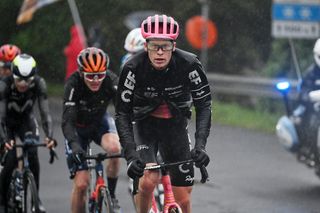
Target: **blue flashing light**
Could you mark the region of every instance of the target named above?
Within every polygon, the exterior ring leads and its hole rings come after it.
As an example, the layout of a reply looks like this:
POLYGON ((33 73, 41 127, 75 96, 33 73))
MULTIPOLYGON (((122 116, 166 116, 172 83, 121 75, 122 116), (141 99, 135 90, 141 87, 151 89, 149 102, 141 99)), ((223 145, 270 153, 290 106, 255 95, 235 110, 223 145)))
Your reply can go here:
POLYGON ((286 81, 282 81, 284 82, 280 82, 276 84, 276 88, 280 91, 288 91, 290 88, 290 83, 286 81))

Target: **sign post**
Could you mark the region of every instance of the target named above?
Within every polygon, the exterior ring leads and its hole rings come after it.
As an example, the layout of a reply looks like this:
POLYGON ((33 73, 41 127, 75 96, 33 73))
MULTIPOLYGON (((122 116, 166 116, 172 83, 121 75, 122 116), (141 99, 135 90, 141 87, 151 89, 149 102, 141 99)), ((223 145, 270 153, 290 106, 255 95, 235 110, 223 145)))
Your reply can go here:
POLYGON ((272 35, 277 38, 293 38, 314 39, 320 37, 320 0, 273 0, 272 11, 272 35))
POLYGON ((295 69, 297 73, 298 80, 301 81, 301 72, 293 42, 293 38, 302 39, 315 39, 320 37, 320 0, 273 0, 272 11, 272 36, 276 38, 288 38, 295 69))

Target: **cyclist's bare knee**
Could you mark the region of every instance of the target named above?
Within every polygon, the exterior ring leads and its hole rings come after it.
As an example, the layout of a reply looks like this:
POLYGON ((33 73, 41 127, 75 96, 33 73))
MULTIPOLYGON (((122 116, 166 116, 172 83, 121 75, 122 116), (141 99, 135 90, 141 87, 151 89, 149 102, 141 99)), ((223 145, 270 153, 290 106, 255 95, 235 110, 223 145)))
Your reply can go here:
POLYGON ((83 192, 85 193, 87 189, 87 188, 89 185, 89 176, 88 171, 79 171, 76 174, 75 178, 74 176, 74 186, 75 190, 79 192, 83 192))
POLYGON ((151 194, 153 191, 155 187, 159 182, 159 178, 160 176, 159 172, 155 171, 145 171, 143 178, 140 179, 139 184, 139 191, 142 193, 151 194))
POLYGON ((121 149, 121 145, 120 144, 118 135, 114 133, 106 133, 108 134, 104 134, 102 138, 101 145, 104 150, 108 152, 106 153, 120 153, 121 149))
POLYGON ((184 211, 182 212, 189 212, 190 208, 190 195, 192 190, 192 186, 180 187, 174 186, 172 187, 176 201, 184 211))

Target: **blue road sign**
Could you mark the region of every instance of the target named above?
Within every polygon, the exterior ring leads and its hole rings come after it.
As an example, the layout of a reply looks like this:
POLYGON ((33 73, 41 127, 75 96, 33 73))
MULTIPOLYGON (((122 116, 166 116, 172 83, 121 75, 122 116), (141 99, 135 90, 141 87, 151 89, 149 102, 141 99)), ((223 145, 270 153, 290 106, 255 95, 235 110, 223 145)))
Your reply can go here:
POLYGON ((320 20, 320 5, 318 4, 304 4, 284 3, 274 3, 272 7, 272 16, 273 20, 286 21, 302 21, 315 22, 319 22, 320 20))

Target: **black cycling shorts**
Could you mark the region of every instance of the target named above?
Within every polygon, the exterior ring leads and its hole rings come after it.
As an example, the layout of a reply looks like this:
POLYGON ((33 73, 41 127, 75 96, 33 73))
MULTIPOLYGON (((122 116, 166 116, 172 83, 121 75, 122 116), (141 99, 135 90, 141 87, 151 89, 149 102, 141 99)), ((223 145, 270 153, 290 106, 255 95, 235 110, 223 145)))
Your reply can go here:
MULTIPOLYGON (((134 130, 134 135, 137 146, 136 150, 140 155, 141 159, 148 163, 153 163, 157 162, 156 158, 158 150, 164 163, 169 163, 186 160, 191 158, 191 143, 188 132, 188 120, 184 118, 161 119, 150 116, 140 121, 135 122, 133 126, 134 130)), ((173 186, 189 186, 193 185, 194 179, 194 168, 192 163, 188 163, 172 167, 168 169, 170 174, 171 180, 173 186)))
MULTIPOLYGON (((87 150, 89 145, 91 141, 95 142, 97 145, 101 146, 101 142, 103 135, 109 133, 113 133, 117 134, 117 132, 114 119, 107 113, 106 112, 99 126, 92 127, 88 126, 84 127, 77 127, 77 132, 80 144, 83 149, 83 150, 87 150)), ((67 163, 70 173, 70 178, 74 177, 76 173, 76 171, 84 170, 88 170, 88 166, 86 161, 85 161, 80 165, 76 165, 72 158, 72 151, 68 144, 68 142, 66 139, 65 144, 65 152, 67 159, 67 163)))

